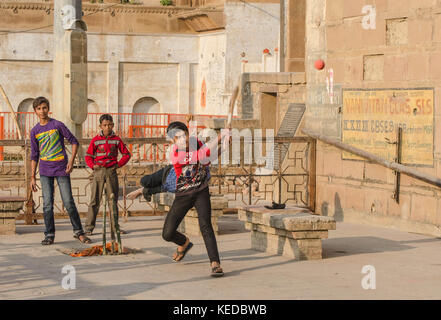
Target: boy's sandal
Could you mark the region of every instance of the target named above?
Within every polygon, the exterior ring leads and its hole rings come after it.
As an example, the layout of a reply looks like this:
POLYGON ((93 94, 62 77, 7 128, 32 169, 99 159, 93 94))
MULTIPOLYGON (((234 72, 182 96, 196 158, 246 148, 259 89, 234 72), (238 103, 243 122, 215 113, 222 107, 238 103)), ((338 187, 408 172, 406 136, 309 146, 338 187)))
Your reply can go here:
POLYGON ((179 251, 177 248, 176 252, 176 256, 172 259, 176 262, 178 262, 180 261, 184 258, 187 252, 193 247, 193 243, 191 242, 189 242, 189 243, 185 249, 184 251, 179 251))
POLYGON ((220 277, 224 275, 222 268, 219 266, 214 266, 216 267, 212 267, 212 271, 211 276, 216 277, 220 277))
POLYGON ((45 237, 45 239, 40 243, 43 245, 50 245, 54 243, 54 238, 50 237, 45 237))
POLYGON ((75 233, 74 238, 78 239, 81 243, 89 244, 91 243, 91 239, 86 236, 85 234, 77 235, 75 233), (83 236, 82 240, 81 237, 81 236, 83 236))

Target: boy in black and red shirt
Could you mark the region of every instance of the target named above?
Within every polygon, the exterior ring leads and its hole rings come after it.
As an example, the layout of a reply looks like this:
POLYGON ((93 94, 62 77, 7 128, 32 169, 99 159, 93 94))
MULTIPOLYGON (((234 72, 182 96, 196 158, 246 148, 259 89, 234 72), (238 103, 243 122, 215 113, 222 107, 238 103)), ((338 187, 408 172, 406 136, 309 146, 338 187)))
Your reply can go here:
POLYGON ((86 163, 90 168, 94 170, 91 188, 91 199, 89 205, 85 229, 87 235, 91 235, 95 227, 96 219, 99 209, 104 187, 105 187, 108 200, 113 192, 114 196, 114 204, 109 208, 117 207, 118 196, 119 188, 117 172, 117 168, 124 166, 129 160, 131 155, 121 138, 114 134, 113 129, 114 125, 112 116, 108 114, 104 114, 99 118, 100 123, 101 133, 92 139, 85 156, 86 163), (123 155, 118 162, 118 150, 123 155))
POLYGON ((166 217, 162 235, 164 240, 173 242, 179 246, 172 259, 177 262, 182 260, 193 245, 186 236, 177 231, 179 225, 189 210, 194 206, 198 214, 199 225, 210 261, 212 276, 223 276, 223 271, 220 265, 220 260, 215 236, 211 221, 211 203, 208 183, 210 178, 209 159, 212 151, 219 147, 219 143, 224 139, 223 149, 231 139, 226 139, 230 131, 224 131, 207 146, 195 137, 189 137, 188 127, 183 122, 171 122, 167 129, 167 137, 174 141, 171 148, 170 157, 172 164, 150 175, 145 176, 140 180, 143 187, 130 193, 127 198, 134 199, 142 194, 149 202, 152 194, 168 191, 175 194, 175 199, 166 217))
POLYGON ((174 242, 178 247, 173 257, 174 262, 181 261, 193 245, 186 236, 177 231, 178 226, 189 210, 194 206, 198 214, 199 225, 210 261, 211 271, 211 276, 223 276, 223 271, 220 265, 220 260, 215 236, 211 221, 211 204, 208 183, 210 178, 209 167, 209 161, 210 155, 215 149, 219 147, 219 142, 230 133, 224 132, 206 146, 195 137, 190 138, 187 126, 180 122, 172 122, 167 129, 167 134, 173 141, 170 157, 176 176, 176 185, 175 198, 171 207, 166 217, 162 235, 164 240, 174 242))

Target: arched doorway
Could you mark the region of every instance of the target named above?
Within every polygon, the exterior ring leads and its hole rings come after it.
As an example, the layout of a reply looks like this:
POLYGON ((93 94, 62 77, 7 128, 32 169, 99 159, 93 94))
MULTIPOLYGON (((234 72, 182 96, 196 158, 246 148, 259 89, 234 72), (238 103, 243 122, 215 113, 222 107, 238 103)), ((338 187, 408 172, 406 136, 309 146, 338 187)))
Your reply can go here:
POLYGON ((152 125, 157 123, 155 115, 150 116, 146 114, 153 113, 160 113, 161 109, 160 103, 155 99, 151 97, 143 97, 136 101, 133 107, 132 125, 141 125, 152 124, 152 125))
POLYGON ((83 124, 83 136, 86 137, 92 137, 96 135, 99 131, 98 124, 99 126, 99 118, 101 115, 100 113, 101 111, 98 104, 93 100, 88 98, 87 103, 87 117, 84 123, 83 124))
POLYGON ((88 99, 87 103, 87 113, 100 113, 100 109, 98 105, 94 100, 88 99))
POLYGON ((27 98, 22 101, 19 105, 17 109, 17 120, 21 131, 24 136, 28 136, 29 133, 32 127, 37 124, 38 120, 38 118, 33 111, 33 108, 32 103, 33 105, 34 98, 27 98))
MULTIPOLYGON (((159 114, 161 111, 161 107, 159 101, 152 97, 143 97, 138 99, 134 105, 132 110, 131 123, 129 131, 129 136, 136 137, 160 137, 165 135, 166 128, 168 124, 168 119, 167 115, 159 114)), ((154 154, 152 146, 146 145, 136 145, 132 150, 134 161, 141 160, 145 160, 152 161, 155 153, 154 154)), ((159 152, 156 153, 157 160, 159 160, 159 152)))

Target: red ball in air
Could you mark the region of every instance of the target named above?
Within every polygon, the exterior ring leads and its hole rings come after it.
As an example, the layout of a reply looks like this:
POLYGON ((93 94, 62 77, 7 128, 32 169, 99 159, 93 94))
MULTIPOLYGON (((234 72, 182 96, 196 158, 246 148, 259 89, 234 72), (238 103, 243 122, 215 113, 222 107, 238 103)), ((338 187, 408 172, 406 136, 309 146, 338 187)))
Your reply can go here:
POLYGON ((317 70, 322 70, 325 66, 325 64, 323 60, 319 59, 315 61, 314 65, 317 70))

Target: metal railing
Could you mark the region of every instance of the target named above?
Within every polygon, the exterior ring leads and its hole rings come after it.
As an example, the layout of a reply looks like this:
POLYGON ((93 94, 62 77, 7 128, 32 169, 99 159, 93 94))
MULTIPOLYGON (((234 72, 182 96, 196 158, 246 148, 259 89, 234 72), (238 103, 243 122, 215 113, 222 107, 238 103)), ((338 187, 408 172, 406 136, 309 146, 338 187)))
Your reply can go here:
MULTIPOLYGON (((273 140, 277 146, 273 149, 282 154, 285 147, 286 155, 274 170, 263 170, 265 165, 259 164, 261 159, 251 159, 250 163, 245 163, 243 158, 239 164, 225 164, 214 161, 211 166, 211 172, 210 191, 215 194, 221 194, 228 198, 230 208, 236 208, 243 205, 256 205, 271 204, 272 201, 305 207, 315 211, 315 139, 306 137, 290 138, 277 138, 273 140)), ((157 202, 147 203, 144 199, 128 200, 125 196, 132 190, 139 187, 139 181, 142 176, 149 174, 168 164, 163 156, 167 151, 167 141, 163 138, 133 138, 123 138, 126 144, 138 147, 142 146, 153 155, 151 162, 138 162, 134 156, 126 166, 118 170, 120 189, 118 204, 122 216, 127 217, 131 215, 146 214, 155 215, 163 213, 157 209, 157 202)), ((35 195, 29 191, 30 154, 29 140, 0 140, 0 146, 20 148, 21 157, 8 161, 0 161, 0 195, 24 196, 28 198, 23 217, 29 224, 33 220, 42 218, 42 200, 41 189, 35 195)), ((87 211, 87 205, 89 201, 92 174, 92 170, 77 161, 76 167, 71 175, 73 195, 79 211, 83 217, 87 211)), ((56 216, 67 217, 57 190, 56 190, 55 205, 56 216)), ((80 145, 87 147, 92 139, 79 139, 80 145)), ((245 143, 250 143, 242 141, 241 149, 245 143)))
MULTIPOLYGON (((163 136, 163 132, 170 122, 175 121, 179 121, 187 123, 190 119, 199 123, 199 127, 206 127, 207 120, 216 118, 221 119, 226 118, 226 116, 218 115, 202 115, 155 113, 110 113, 114 119, 115 127, 115 132, 122 137, 143 137, 143 138, 163 136)), ((0 139, 6 139, 10 140, 19 139, 18 131, 11 112, 0 112, 0 139)), ((30 131, 38 122, 38 116, 33 112, 16 112, 17 120, 24 137, 29 138, 30 131)), ((99 132, 99 117, 104 113, 88 113, 87 117, 82 126, 82 130, 83 138, 91 138, 99 132)))

